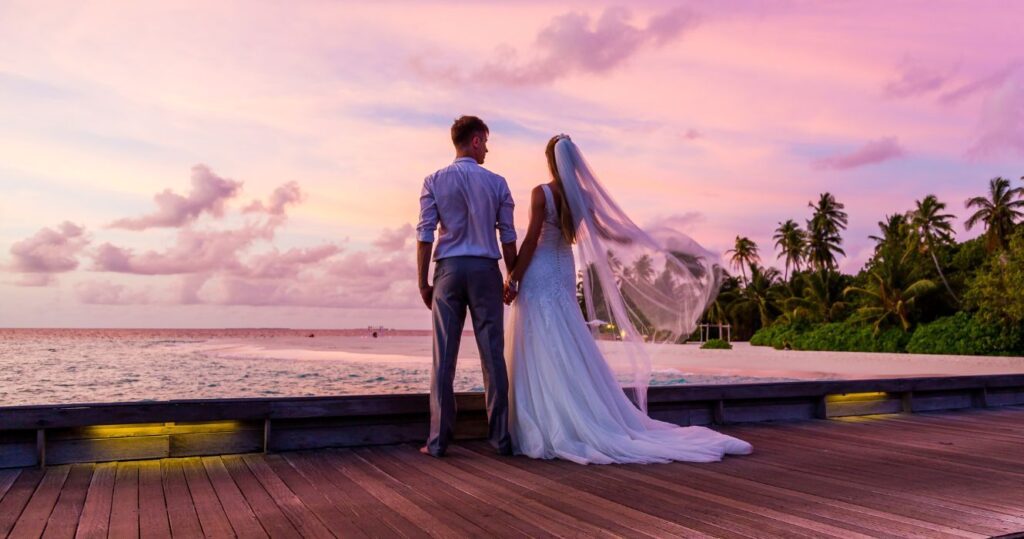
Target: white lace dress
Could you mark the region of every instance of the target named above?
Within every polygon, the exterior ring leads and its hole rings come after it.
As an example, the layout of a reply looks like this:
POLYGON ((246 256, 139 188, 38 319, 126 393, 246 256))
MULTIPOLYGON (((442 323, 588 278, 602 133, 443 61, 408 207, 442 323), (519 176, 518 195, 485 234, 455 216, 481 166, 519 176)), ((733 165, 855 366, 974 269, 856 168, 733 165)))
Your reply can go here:
POLYGON ((535 458, 559 458, 583 464, 632 463, 650 463, 674 461, 710 462, 719 460, 726 454, 748 454, 753 450, 748 443, 704 427, 683 427, 651 419, 634 406, 622 390, 586 324, 576 298, 576 274, 572 248, 562 237, 550 188, 545 184, 545 220, 535 254, 522 280, 518 297, 513 304, 506 328, 506 356, 510 380, 510 428, 515 452, 535 458))

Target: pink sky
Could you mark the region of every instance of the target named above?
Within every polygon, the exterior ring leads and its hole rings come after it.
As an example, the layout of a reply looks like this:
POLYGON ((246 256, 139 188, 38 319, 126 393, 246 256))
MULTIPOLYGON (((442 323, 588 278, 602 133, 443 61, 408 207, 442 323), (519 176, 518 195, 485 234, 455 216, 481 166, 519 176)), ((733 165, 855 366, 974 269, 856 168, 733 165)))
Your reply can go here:
POLYGON ((989 178, 1024 176, 1024 55, 1019 44, 1024 4, 1013 2, 652 2, 380 3, 310 2, 39 3, 14 0, 0 5, 0 232, 0 326, 351 327, 375 324, 425 329, 429 319, 415 292, 412 235, 422 177, 452 160, 447 128, 460 113, 481 115, 492 127, 488 167, 506 177, 519 203, 517 225, 525 228, 527 194, 547 178, 542 148, 552 133, 569 132, 622 205, 640 224, 671 219, 711 250, 724 252, 738 233, 758 242, 764 262, 777 264, 769 236, 780 221, 809 218, 807 202, 829 190, 850 214, 842 270, 857 271, 870 253, 876 222, 932 192, 948 204, 962 231, 964 199, 984 192, 989 178))

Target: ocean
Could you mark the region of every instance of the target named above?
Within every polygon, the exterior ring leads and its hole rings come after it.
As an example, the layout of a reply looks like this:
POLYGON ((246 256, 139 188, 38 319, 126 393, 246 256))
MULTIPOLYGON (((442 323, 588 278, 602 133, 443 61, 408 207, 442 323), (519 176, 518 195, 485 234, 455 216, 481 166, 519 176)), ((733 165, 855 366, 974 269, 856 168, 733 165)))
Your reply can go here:
MULTIPOLYGON (((257 329, 190 330, 161 329, 0 329, 0 406, 247 397, 320 396, 429 392, 431 365, 431 340, 429 331, 382 330, 375 339, 368 329, 328 330, 257 329)), ((478 355, 472 335, 465 334, 455 382, 455 391, 483 391, 478 355)), ((651 384, 714 383, 785 380, 780 378, 723 376, 683 373, 672 368, 655 371, 651 384)))

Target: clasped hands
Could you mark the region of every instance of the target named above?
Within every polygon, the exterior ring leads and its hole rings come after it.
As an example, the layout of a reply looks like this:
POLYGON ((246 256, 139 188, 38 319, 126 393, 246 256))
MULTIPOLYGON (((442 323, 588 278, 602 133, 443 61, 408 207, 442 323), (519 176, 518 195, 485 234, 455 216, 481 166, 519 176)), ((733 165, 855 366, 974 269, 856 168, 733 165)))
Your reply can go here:
POLYGON ((504 282, 503 300, 506 305, 510 305, 517 297, 519 290, 519 281, 511 279, 511 277, 504 282))

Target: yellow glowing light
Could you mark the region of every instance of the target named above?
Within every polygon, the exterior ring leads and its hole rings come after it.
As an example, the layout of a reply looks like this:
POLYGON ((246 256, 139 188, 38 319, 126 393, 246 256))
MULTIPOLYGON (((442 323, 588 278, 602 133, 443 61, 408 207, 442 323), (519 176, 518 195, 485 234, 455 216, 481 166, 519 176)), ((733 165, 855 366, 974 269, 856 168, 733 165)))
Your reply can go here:
POLYGON ((828 402, 840 402, 863 401, 886 400, 891 396, 886 392, 861 392, 859 393, 850 393, 827 395, 825 400, 828 402))

